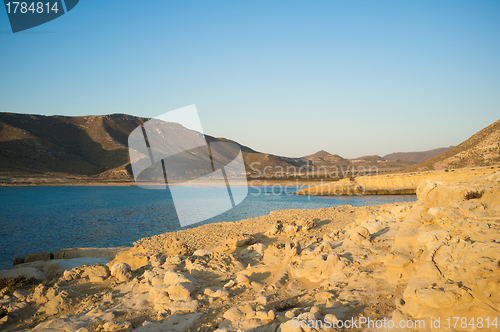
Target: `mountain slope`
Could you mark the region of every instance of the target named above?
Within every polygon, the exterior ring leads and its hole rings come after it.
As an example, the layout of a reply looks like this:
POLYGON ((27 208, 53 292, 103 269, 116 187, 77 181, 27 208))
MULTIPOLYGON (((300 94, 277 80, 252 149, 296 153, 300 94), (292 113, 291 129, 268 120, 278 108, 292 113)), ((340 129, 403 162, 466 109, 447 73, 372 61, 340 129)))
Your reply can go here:
POLYGON ((473 167, 496 165, 500 163, 500 120, 499 120, 475 134, 468 139, 457 146, 445 152, 422 163, 405 168, 400 172, 407 172, 427 170, 456 169, 456 168, 473 167))
MULTIPOLYGON (((121 114, 115 114, 99 116, 83 116, 79 117, 59 116, 48 116, 6 113, 0 113, 0 172, 19 176, 52 173, 59 173, 82 176, 103 176, 117 178, 131 178, 131 172, 128 149, 128 137, 131 131, 150 119, 121 114)), ((294 159, 257 152, 250 148, 234 142, 240 147, 243 153, 247 168, 253 163, 253 168, 262 169, 267 166, 301 166, 307 163, 306 159, 298 158, 294 159)), ((219 141, 233 142, 227 139, 205 135, 207 142, 219 141)), ((192 156, 196 159, 205 158, 202 156, 192 156)), ((196 170, 186 169, 186 173, 196 170)))
POLYGON ((321 150, 313 154, 305 156, 302 158, 307 158, 320 157, 324 157, 332 155, 332 154, 324 150, 321 150))
POLYGON ((407 160, 412 161, 416 163, 421 163, 425 161, 441 154, 453 148, 452 146, 445 148, 440 148, 426 151, 412 152, 402 152, 392 153, 381 157, 385 160, 407 160))

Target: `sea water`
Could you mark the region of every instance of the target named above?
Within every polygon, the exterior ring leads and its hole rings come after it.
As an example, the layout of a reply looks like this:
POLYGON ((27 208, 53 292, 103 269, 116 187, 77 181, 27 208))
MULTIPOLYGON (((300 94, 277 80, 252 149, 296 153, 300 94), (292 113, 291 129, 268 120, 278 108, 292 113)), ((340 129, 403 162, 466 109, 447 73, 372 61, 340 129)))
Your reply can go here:
MULTIPOLYGON (((0 187, 0 269, 12 266, 12 259, 33 252, 54 252, 64 248, 129 246, 138 239, 145 237, 181 229, 169 190, 150 190, 132 186, 47 186, 45 187, 0 187)), ((294 209, 317 209, 343 205, 364 206, 417 200, 414 195, 389 196, 300 196, 291 193, 302 188, 292 187, 249 187, 249 194, 241 204, 220 215, 187 227, 195 227, 203 224, 226 221, 233 221, 265 215, 275 210, 294 209)), ((180 199, 187 202, 194 197, 200 197, 199 193, 207 189, 203 187, 183 187, 180 199)))

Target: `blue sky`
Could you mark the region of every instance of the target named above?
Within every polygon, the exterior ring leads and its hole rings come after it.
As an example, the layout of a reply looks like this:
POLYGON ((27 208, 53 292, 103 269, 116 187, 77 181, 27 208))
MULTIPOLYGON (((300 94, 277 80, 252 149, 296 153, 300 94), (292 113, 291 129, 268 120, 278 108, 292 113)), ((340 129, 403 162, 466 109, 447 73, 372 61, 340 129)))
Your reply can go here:
POLYGON ((72 11, 55 20, 24 32, 12 34, 5 11, 0 8, 0 111, 52 115, 78 115, 123 113, 151 117, 191 104, 196 104, 206 134, 233 139, 260 151, 289 156, 302 156, 322 149, 348 157, 404 151, 419 151, 458 144, 500 117, 500 1, 177 1, 82 0, 72 11))

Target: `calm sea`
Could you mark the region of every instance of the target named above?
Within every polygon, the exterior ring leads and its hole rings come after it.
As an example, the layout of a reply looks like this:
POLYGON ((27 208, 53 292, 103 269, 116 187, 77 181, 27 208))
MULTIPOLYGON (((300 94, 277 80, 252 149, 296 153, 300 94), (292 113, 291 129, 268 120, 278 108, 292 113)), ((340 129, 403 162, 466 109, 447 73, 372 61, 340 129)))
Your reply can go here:
MULTIPOLYGON (((13 257, 21 257, 30 252, 56 251, 63 248, 80 247, 97 247, 128 246, 140 238, 181 229, 175 212, 173 203, 169 190, 149 190, 137 187, 62 186, 60 187, 0 187, 0 269, 11 266, 13 257)), ((244 201, 235 208, 218 216, 191 226, 195 227, 205 223, 232 221, 264 215, 274 210, 293 209, 316 209, 344 205, 363 206, 416 200, 416 196, 345 196, 317 197, 301 196, 289 194, 301 188, 289 187, 285 191, 279 188, 263 187, 249 187, 250 193, 244 201)), ((192 195, 201 187, 185 187, 183 194, 187 201, 199 195, 192 195)))

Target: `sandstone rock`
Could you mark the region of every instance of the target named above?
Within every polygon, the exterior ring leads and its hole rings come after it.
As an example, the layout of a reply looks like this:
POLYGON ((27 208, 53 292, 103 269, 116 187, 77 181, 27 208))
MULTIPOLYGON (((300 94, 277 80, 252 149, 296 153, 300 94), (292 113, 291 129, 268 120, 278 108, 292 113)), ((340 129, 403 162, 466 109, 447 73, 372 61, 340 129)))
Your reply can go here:
POLYGON ((327 278, 328 278, 336 272, 342 270, 345 265, 341 263, 339 256, 335 254, 329 255, 317 255, 314 259, 305 261, 298 261, 292 262, 289 266, 289 270, 291 274, 294 279, 305 278, 309 279, 312 282, 318 282, 327 278))
MULTIPOLYGON (((371 222, 362 222, 361 225, 364 228, 368 231, 370 235, 374 234, 387 227, 387 222, 381 221, 375 221, 371 222)), ((369 237, 364 237, 367 238, 369 237)))
POLYGON ((164 282, 164 278, 160 275, 156 275, 150 280, 152 285, 156 285, 161 284, 164 282))
POLYGON ((34 292, 27 297, 27 301, 31 302, 35 302, 39 304, 42 304, 47 302, 48 300, 46 296, 45 296, 47 289, 47 287, 42 284, 38 284, 40 285, 36 286, 34 292))
POLYGON ((19 298, 23 298, 29 295, 30 295, 30 291, 26 289, 18 289, 13 292, 13 296, 14 296, 19 299, 19 298))
POLYGON ((364 227, 357 227, 348 233, 355 234, 359 234, 361 237, 366 238, 370 238, 370 232, 364 227))
POLYGON ((336 324, 339 319, 338 319, 336 315, 332 314, 329 314, 325 315, 324 319, 325 323, 327 323, 336 324))
POLYGON ((181 300, 177 301, 173 301, 165 305, 165 308, 169 310, 174 314, 181 313, 190 313, 196 311, 198 308, 199 304, 197 300, 188 300, 184 301, 181 300))
POLYGON ((300 255, 301 251, 301 249, 300 242, 296 241, 290 243, 286 243, 285 248, 285 255, 288 256, 295 256, 300 255))
POLYGON ((408 210, 408 205, 399 205, 401 206, 397 206, 391 209, 390 212, 393 215, 398 215, 408 210))
POLYGON ((229 296, 229 292, 225 290, 221 289, 216 289, 206 288, 204 292, 204 294, 210 297, 217 298, 224 298, 229 296))
POLYGON ((13 301, 14 299, 11 297, 7 295, 4 296, 4 297, 0 299, 0 305, 6 305, 13 301))
POLYGON ((440 241, 444 239, 448 239, 450 238, 449 231, 445 230, 435 230, 431 231, 425 232, 419 234, 417 238, 417 241, 422 244, 429 246, 436 242, 440 241))
POLYGON ((14 301, 16 302, 11 302, 7 307, 7 311, 11 313, 13 313, 28 306, 28 303, 21 301, 14 301))
POLYGON ((195 251, 194 250, 193 256, 201 256, 199 257, 206 256, 210 256, 211 252, 211 251, 203 249, 199 249, 195 251))
POLYGON ((104 281, 106 279, 103 277, 93 277, 88 280, 92 283, 100 283, 104 281))
POLYGON ((93 265, 89 265, 83 266, 81 267, 83 271, 82 270, 81 277, 84 278, 101 278, 105 279, 110 276, 110 272, 109 268, 105 265, 101 264, 95 264, 93 265))
POLYGON ((171 299, 175 301, 180 300, 181 300, 185 301, 190 300, 190 296, 193 291, 195 290, 194 286, 190 283, 176 283, 178 284, 170 285, 166 290, 170 298, 171 299))
POLYGON ((172 285, 182 283, 192 283, 191 277, 184 273, 172 271, 166 271, 164 275, 164 283, 167 285, 172 285))
POLYGON ((268 302, 268 298, 266 296, 262 295, 258 297, 257 297, 255 301, 260 304, 262 305, 266 305, 268 302))
POLYGON ((165 318, 163 321, 155 323, 150 322, 137 329, 133 332, 158 332, 162 331, 175 332, 184 332, 189 331, 191 327, 195 324, 202 313, 190 313, 192 314, 176 315, 171 315, 165 318))
POLYGON ((235 280, 231 280, 225 284, 223 288, 226 289, 230 289, 236 285, 237 285, 237 282, 235 280))
POLYGON ((274 236, 278 234, 279 233, 282 226, 281 221, 279 221, 277 222, 271 226, 271 228, 266 231, 265 234, 267 236, 274 236))
POLYGON ((281 324, 279 328, 280 328, 281 332, 304 332, 304 331, 300 326, 300 322, 296 321, 295 321, 291 319, 286 322, 281 324))
POLYGON ((14 320, 8 315, 6 315, 1 318, 0 319, 0 327, 3 327, 1 326, 6 325, 12 323, 14 320))
POLYGON ((49 316, 54 315, 64 310, 68 310, 73 302, 64 294, 60 294, 52 298, 44 305, 42 310, 49 316))
POLYGON ((138 247, 134 247, 130 249, 118 252, 113 260, 106 265, 111 269, 112 266, 117 263, 125 263, 129 265, 132 271, 133 271, 150 264, 149 259, 149 255, 145 249, 138 247))
POLYGON ((243 319, 245 316, 245 315, 240 309, 238 306, 235 306, 226 311, 223 315, 224 318, 230 321, 234 321, 243 320, 243 319))
POLYGON ((149 264, 153 267, 158 267, 162 266, 165 262, 165 257, 161 255, 153 255, 148 257, 149 261, 149 264))
POLYGON ((173 241, 166 243, 165 242, 164 250, 171 256, 188 256, 193 254, 193 249, 191 248, 184 242, 179 239, 174 239, 173 241))
POLYGON ((325 292, 319 292, 315 294, 315 298, 318 303, 325 303, 330 300, 332 300, 334 299, 334 295, 332 293, 323 291, 325 292))
POLYGON ((248 285, 250 283, 250 279, 246 276, 242 274, 238 274, 236 278, 238 285, 248 285))
POLYGON ((150 270, 146 270, 142 275, 143 280, 147 282, 150 282, 153 278, 157 276, 157 273, 154 272, 150 270))
POLYGON ((110 272, 112 276, 116 278, 121 282, 125 282, 129 281, 132 277, 131 268, 129 264, 122 262, 118 262, 120 263, 116 263, 111 267, 110 272))
POLYGON ((156 285, 149 290, 150 300, 152 303, 159 304, 167 303, 171 302, 170 298, 167 291, 168 285, 156 285))
POLYGON ((240 255, 241 258, 245 259, 261 257, 263 254, 265 248, 266 248, 264 244, 260 243, 255 244, 241 250, 240 255))
POLYGON ((239 247, 242 247, 246 245, 250 245, 255 243, 256 242, 255 238, 251 235, 247 234, 242 234, 235 236, 231 237, 226 240, 225 244, 230 250, 234 250, 239 247))
POLYGON ((298 232, 299 228, 297 225, 287 225, 286 227, 285 225, 284 232, 287 234, 293 234, 298 232))
POLYGON ((108 332, 113 331, 131 331, 132 327, 132 325, 130 322, 126 321, 120 322, 122 321, 112 321, 110 322, 106 322, 103 326, 104 331, 108 332))

